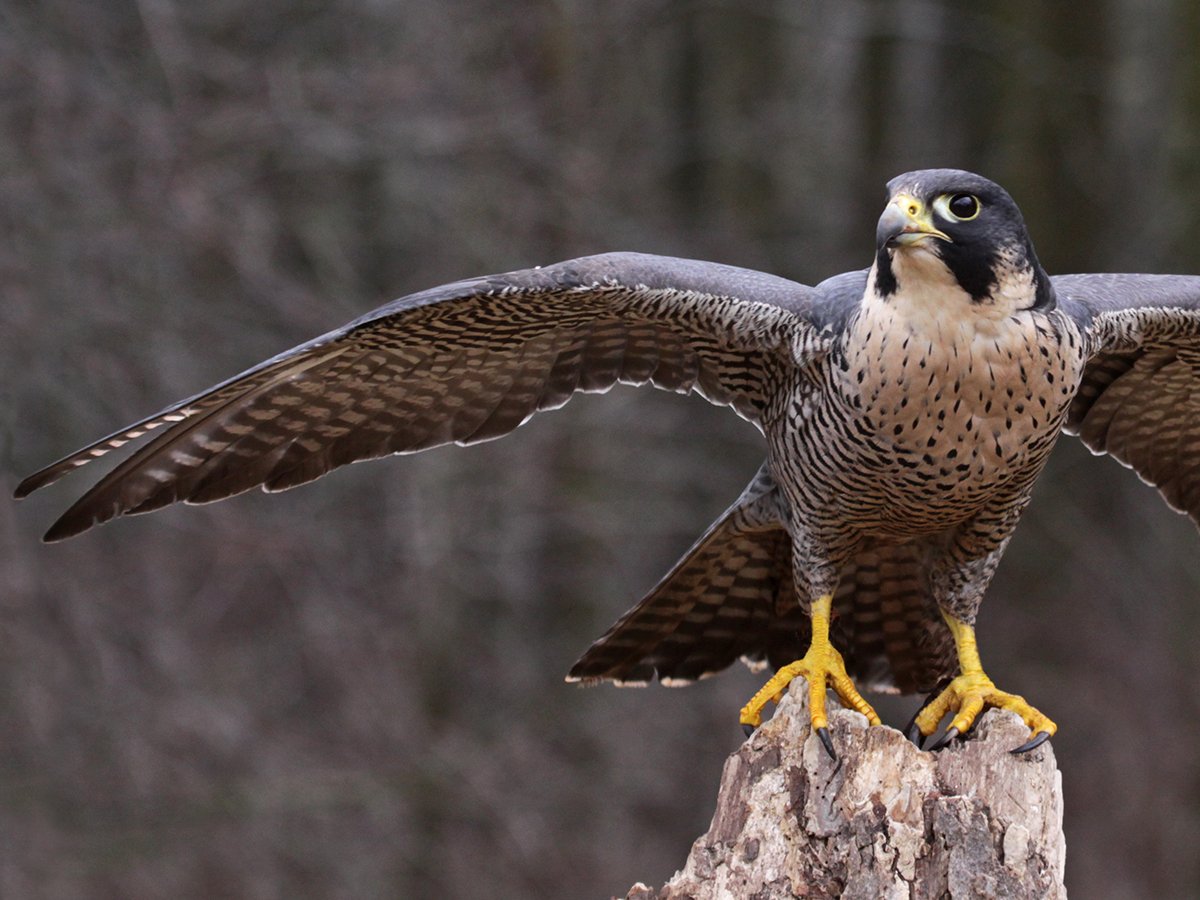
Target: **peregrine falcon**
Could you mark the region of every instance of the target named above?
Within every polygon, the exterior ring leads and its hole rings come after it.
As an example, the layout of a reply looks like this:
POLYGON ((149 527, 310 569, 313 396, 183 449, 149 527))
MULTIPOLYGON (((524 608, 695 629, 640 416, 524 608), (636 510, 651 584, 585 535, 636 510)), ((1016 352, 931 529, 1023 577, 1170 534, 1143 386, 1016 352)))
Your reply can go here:
POLYGON ((998 689, 982 668, 974 626, 980 602, 1060 432, 1075 434, 1096 454, 1109 453, 1158 488, 1171 507, 1200 519, 1200 277, 1115 274, 1049 276, 1040 265, 1018 207, 999 185, 969 172, 936 168, 891 180, 871 266, 810 286, 732 266, 632 253, 612 253, 447 284, 402 298, 89 445, 24 480, 15 491, 19 498, 152 431, 162 429, 90 489, 48 530, 46 541, 62 540, 117 516, 151 511, 174 502, 205 503, 259 487, 271 492, 294 487, 353 461, 499 437, 578 392, 602 392, 618 382, 696 393, 752 422, 766 438, 767 459, 747 489, 659 584, 589 649, 570 671, 569 681, 680 684, 717 672, 738 658, 778 670, 741 711, 742 726, 752 730, 794 677, 807 679, 813 728, 831 756, 826 689, 876 724, 880 721, 862 691, 933 692, 908 729, 921 744, 952 716, 939 746, 964 733, 987 705, 1014 710, 1031 730, 1028 751, 1055 733, 1056 724, 1020 697, 998 689))

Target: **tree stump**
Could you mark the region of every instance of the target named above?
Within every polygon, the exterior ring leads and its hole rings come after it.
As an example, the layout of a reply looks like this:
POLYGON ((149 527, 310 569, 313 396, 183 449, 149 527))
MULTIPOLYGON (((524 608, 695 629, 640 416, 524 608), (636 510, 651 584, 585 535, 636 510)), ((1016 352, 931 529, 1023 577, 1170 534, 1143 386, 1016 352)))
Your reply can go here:
POLYGON ((1028 739, 1028 730, 1013 713, 988 710, 969 738, 936 753, 919 750, 896 729, 869 726, 861 714, 838 708, 830 696, 830 729, 840 758, 833 762, 810 731, 804 681, 798 678, 772 717, 725 764, 711 829, 694 843, 685 866, 658 892, 639 883, 629 890, 626 900, 706 900, 720 898, 835 898, 874 900, 881 898, 1065 898, 1062 781, 1049 743, 1021 757, 1008 752, 1028 739))

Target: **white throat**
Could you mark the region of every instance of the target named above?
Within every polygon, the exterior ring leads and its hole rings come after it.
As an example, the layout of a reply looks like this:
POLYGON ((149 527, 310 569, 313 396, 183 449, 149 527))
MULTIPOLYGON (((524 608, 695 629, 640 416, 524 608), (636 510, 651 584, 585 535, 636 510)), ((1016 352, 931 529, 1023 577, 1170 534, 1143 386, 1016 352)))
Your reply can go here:
POLYGON ((1033 304, 1036 292, 1033 269, 1027 266, 1018 269, 1011 255, 998 260, 1000 276, 992 293, 982 300, 975 300, 960 285, 951 271, 933 251, 916 246, 892 252, 891 267, 897 286, 895 292, 885 298, 876 292, 876 266, 870 270, 864 304, 868 317, 880 317, 905 325, 910 333, 936 341, 956 341, 965 336, 993 336, 1003 328, 1004 321, 1033 304))

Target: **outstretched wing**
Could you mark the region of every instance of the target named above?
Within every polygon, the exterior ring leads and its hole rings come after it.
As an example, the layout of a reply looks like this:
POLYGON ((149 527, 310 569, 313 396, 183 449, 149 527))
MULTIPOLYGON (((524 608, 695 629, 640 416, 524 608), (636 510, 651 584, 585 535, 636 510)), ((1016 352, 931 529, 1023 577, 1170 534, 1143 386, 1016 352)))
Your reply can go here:
POLYGON ((1065 430, 1076 435, 1096 454, 1106 453, 1135 470, 1144 481, 1157 487, 1172 508, 1186 513, 1200 526, 1200 276, 1095 274, 1053 277, 1053 282, 1061 307, 1083 327, 1092 352, 1079 390, 1069 410, 1065 430))
POLYGON ((420 450, 453 442, 465 444, 502 436, 539 411, 561 406, 577 391, 604 391, 617 382, 653 385, 681 393, 693 391, 756 422, 764 407, 772 374, 821 350, 825 344, 810 316, 818 295, 810 287, 762 273, 710 263, 619 252, 544 267, 462 281, 401 298, 345 326, 287 352, 82 449, 24 480, 15 493, 20 498, 157 427, 166 429, 123 462, 74 504, 47 533, 46 540, 64 539, 116 516, 150 511, 177 501, 208 503, 260 486, 272 491, 294 487, 354 461, 420 450))

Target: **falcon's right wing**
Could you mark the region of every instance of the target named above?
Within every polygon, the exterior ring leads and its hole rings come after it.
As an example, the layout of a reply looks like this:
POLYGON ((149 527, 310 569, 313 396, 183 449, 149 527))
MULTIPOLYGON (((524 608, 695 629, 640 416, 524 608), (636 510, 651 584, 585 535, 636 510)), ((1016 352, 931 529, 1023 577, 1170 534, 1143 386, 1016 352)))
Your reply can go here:
POLYGON ((681 393, 695 392, 757 423, 775 384, 792 368, 824 352, 832 331, 817 321, 829 299, 811 287, 762 273, 718 264, 631 253, 614 253, 454 283, 405 297, 81 449, 24 480, 15 493, 19 498, 157 428, 165 430, 130 456, 73 505, 47 533, 46 540, 63 539, 119 515, 151 511, 174 502, 208 503, 257 487, 277 491, 310 481, 343 464, 452 443, 466 444, 505 435, 538 411, 560 407, 577 391, 604 391, 617 382, 652 385, 681 393))

